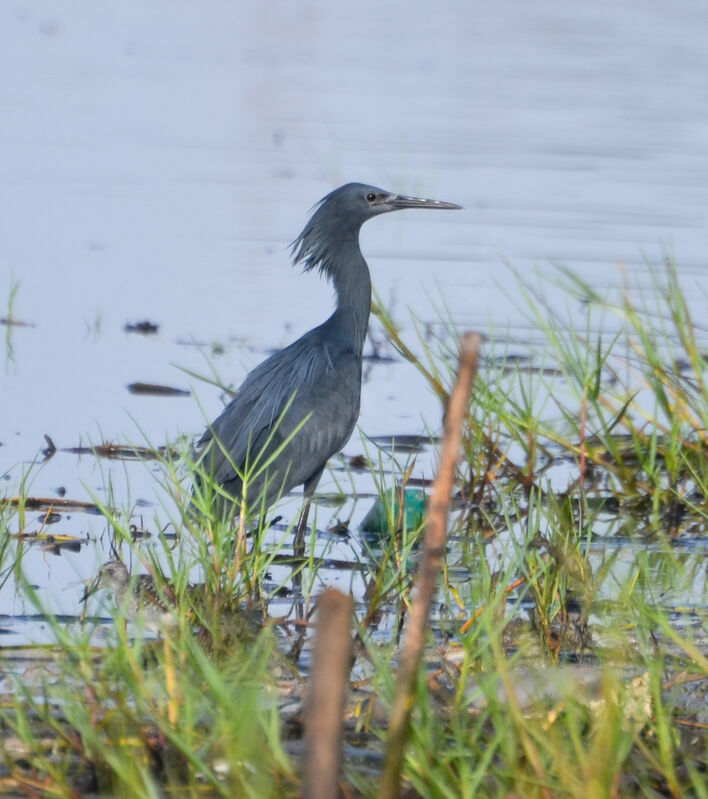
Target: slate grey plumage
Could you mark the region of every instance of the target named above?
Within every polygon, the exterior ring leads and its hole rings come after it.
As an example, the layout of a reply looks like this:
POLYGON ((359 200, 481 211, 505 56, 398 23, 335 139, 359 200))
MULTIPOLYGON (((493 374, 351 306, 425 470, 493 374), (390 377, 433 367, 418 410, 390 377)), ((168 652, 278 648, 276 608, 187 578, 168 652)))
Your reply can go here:
POLYGON ((247 500, 250 508, 269 507, 279 496, 302 483, 306 500, 298 527, 298 537, 303 536, 310 502, 328 459, 345 445, 353 430, 359 413, 363 350, 371 304, 370 272, 359 247, 359 232, 363 223, 376 215, 406 208, 456 209, 457 205, 431 200, 401 196, 364 184, 350 183, 330 193, 317 204, 309 221, 292 246, 293 264, 301 264, 306 272, 315 269, 332 281, 336 294, 336 308, 328 320, 264 361, 247 375, 233 400, 200 438, 203 467, 236 503, 225 512, 239 512, 244 472, 259 452, 260 463, 274 458, 269 467, 246 486, 247 500))

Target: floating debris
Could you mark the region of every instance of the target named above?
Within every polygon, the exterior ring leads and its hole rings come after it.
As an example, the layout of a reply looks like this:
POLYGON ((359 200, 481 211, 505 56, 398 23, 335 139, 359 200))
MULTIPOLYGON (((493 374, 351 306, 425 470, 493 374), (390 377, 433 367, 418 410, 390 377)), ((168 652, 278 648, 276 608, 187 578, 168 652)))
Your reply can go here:
POLYGON ((41 450, 45 461, 53 457, 57 450, 57 449, 52 439, 48 434, 44 434, 44 438, 47 446, 41 450))
POLYGON ((413 530, 421 526, 425 513, 425 492, 421 489, 407 489, 403 493, 403 510, 401 506, 401 491, 396 489, 392 507, 391 503, 391 495, 388 491, 385 498, 377 497, 373 505, 364 518, 360 526, 361 530, 366 533, 391 534, 390 519, 400 529, 413 530))
POLYGON ((416 477, 409 476, 406 482, 407 486, 412 487, 427 488, 431 487, 434 482, 432 478, 416 477))
POLYGON ((30 497, 12 497, 0 499, 0 506, 4 505, 8 505, 13 508, 22 506, 26 510, 53 510, 60 509, 66 511, 86 512, 100 515, 102 512, 95 503, 84 501, 56 498, 30 497))
POLYGON ((362 454, 357 455, 353 456, 349 459, 349 468, 353 470, 362 471, 370 469, 371 465, 368 459, 362 454))
POLYGON ((129 530, 132 540, 135 541, 151 537, 151 533, 146 529, 133 523, 129 525, 129 530))
POLYGON ((0 325, 4 325, 10 327, 24 327, 33 328, 35 327, 34 323, 24 321, 20 320, 10 317, 0 317, 0 325))
POLYGON ((385 450, 401 453, 413 453, 422 451, 425 447, 434 444, 440 443, 440 439, 430 436, 423 436, 417 435, 403 434, 401 435, 387 435, 371 436, 370 440, 385 450))
POLYGON ((395 357, 388 355, 382 354, 376 350, 372 352, 362 356, 364 361, 381 363, 395 363, 399 360, 395 357))
POLYGON ((84 539, 73 535, 52 533, 54 534, 37 532, 35 533, 23 533, 9 534, 9 537, 16 540, 28 540, 45 541, 62 544, 67 543, 83 543, 84 539))
POLYGON ((328 528, 328 532, 334 535, 341 536, 348 536, 350 531, 349 522, 348 520, 342 521, 338 519, 336 523, 328 528))
POLYGON ((135 323, 126 323, 124 327, 124 332, 129 333, 135 333, 145 335, 155 335, 159 330, 159 325, 143 319, 143 321, 135 323))
POLYGON ((190 390, 181 389, 163 385, 139 382, 135 382, 127 385, 126 387, 130 393, 140 395, 163 396, 172 396, 187 397, 191 395, 190 390))
POLYGON ((86 542, 86 539, 66 534, 52 534, 39 532, 33 533, 23 533, 9 534, 10 538, 16 540, 32 545, 38 545, 41 550, 55 555, 59 555, 64 551, 74 552, 78 553, 86 542))
POLYGON ((363 561, 347 560, 323 557, 315 558, 300 558, 293 555, 288 555, 279 553, 275 553, 270 558, 272 563, 281 565, 296 566, 308 564, 312 563, 318 569, 322 569, 346 571, 362 571, 366 570, 367 566, 363 561))
MULTIPOLYGON (((79 553, 86 542, 80 539, 74 540, 52 540, 54 536, 47 536, 46 540, 39 541, 41 551, 58 556, 65 552, 79 553)), ((71 538, 66 536, 63 537, 71 538)))
POLYGON ((80 455, 92 455, 109 459, 128 460, 148 460, 175 459, 179 456, 176 450, 166 447, 151 448, 139 446, 106 443, 99 445, 62 448, 62 452, 80 455))

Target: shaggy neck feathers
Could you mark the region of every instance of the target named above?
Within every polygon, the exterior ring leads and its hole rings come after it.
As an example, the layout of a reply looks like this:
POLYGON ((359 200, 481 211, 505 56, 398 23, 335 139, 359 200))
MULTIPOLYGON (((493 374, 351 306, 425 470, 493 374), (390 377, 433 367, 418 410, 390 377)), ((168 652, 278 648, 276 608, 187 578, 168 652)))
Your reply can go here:
POLYGON ((337 298, 336 309, 326 323, 334 335, 361 357, 367 330, 371 303, 371 281, 368 267, 359 247, 359 231, 363 222, 352 218, 344 218, 328 209, 323 209, 326 198, 320 204, 301 234, 292 244, 293 264, 302 264, 304 271, 317 270, 333 283, 337 298))

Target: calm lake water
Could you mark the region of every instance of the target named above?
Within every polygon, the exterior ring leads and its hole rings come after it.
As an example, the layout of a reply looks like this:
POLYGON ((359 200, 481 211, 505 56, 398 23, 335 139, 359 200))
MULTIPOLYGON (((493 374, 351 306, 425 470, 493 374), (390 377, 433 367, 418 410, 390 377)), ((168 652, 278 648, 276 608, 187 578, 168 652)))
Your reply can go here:
MULTIPOLYGON (((0 308, 13 296, 11 316, 32 326, 8 328, 0 386, 0 491, 12 497, 29 470, 31 496, 106 497, 109 487, 118 505, 136 504, 148 524, 162 499, 151 468, 59 452, 41 468, 30 467, 50 435, 59 449, 104 441, 166 443, 180 434, 196 434, 223 406, 219 392, 183 371, 210 374, 207 353, 224 381, 238 384, 251 366, 328 315, 332 299, 330 287, 289 267, 287 245, 300 232, 312 204, 338 184, 354 180, 461 204, 467 210, 448 214, 405 212, 366 225, 361 238, 376 290, 411 338, 410 308, 425 322, 437 323, 443 307, 463 327, 529 338, 508 261, 530 281, 559 261, 603 291, 620 285, 627 271, 643 283, 647 262, 675 256, 696 318, 703 318, 708 280, 708 6, 703 2, 468 2, 261 3, 121 2, 3 2, 0 22, 0 308), (137 380, 191 389, 198 398, 144 397, 126 391, 137 380), (156 336, 124 333, 124 325, 145 320, 159 324, 156 336)), ((359 428, 368 436, 438 429, 441 409, 411 368, 403 363, 374 362, 368 367, 359 428)), ((80 554, 31 552, 24 560, 43 602, 60 612, 76 615, 82 583, 106 557, 104 519, 75 513, 64 515, 54 530, 92 539, 80 554)), ((3 619, 6 643, 43 640, 42 623, 3 619)), ((0 591, 0 615, 34 612, 9 580, 0 591)), ((431 477, 433 458, 419 459, 418 476, 431 477)), ((345 449, 348 456, 363 451, 358 432, 345 449)), ((332 490, 337 474, 326 475, 320 490, 332 490)), ((565 302, 550 283, 544 287, 552 301, 565 302)), ((40 512, 30 515, 29 531, 40 529, 40 512)), ((298 498, 284 507, 285 516, 297 512, 298 498)), ((360 502, 352 525, 368 509, 360 502)), ((373 491, 364 476, 356 487, 373 491)))

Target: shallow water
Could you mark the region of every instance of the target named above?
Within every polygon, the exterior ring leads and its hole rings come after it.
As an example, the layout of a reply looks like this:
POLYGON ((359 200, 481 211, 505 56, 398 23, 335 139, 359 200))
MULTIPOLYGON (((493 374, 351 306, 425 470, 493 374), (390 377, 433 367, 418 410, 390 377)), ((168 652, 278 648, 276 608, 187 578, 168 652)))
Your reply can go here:
MULTIPOLYGON (((124 2, 114 8, 57 0, 50 5, 40 1, 5 3, 0 10, 0 252, 0 304, 19 282, 11 316, 32 326, 5 328, 0 453, 3 493, 16 496, 24 473, 30 471, 30 495, 89 500, 95 496, 135 507, 135 523, 149 526, 163 499, 151 464, 103 460, 59 451, 40 468, 32 467, 50 436, 59 449, 106 441, 163 444, 182 434, 195 435, 222 407, 219 393, 186 372, 210 373, 206 352, 224 380, 236 384, 270 349, 283 345, 328 315, 330 288, 288 267, 287 246, 305 222, 309 206, 335 186, 352 179, 459 203, 467 210, 448 214, 401 213, 367 224, 361 238, 377 291, 411 338, 408 307, 425 322, 438 323, 442 306, 462 327, 509 332, 522 355, 531 333, 506 261, 534 283, 534 268, 550 273, 550 262, 563 262, 602 291, 621 285, 626 270, 643 283, 646 257, 657 262, 666 250, 675 257, 697 319, 704 310, 708 243, 708 52, 704 42, 708 8, 697 0, 676 8, 659 2, 581 5, 556 2, 473 4, 463 2, 338 6, 313 1, 295 6, 124 2), (190 397, 156 397, 130 393, 125 387, 139 381, 192 390, 190 397), (124 325, 147 320, 160 326, 155 336, 125 333, 124 325)), ((439 430, 440 407, 409 365, 374 360, 367 365, 360 428, 367 436, 439 430)), ((30 550, 23 563, 47 608, 76 615, 83 582, 106 557, 106 523, 101 517, 67 511, 51 529, 89 539, 79 553, 30 550)), ((9 579, 0 590, 6 644, 45 640, 42 622, 22 618, 34 611, 9 579)), ((351 499, 343 509, 320 508, 318 530, 351 515, 354 531, 369 504, 351 499)), ((415 477, 432 477, 434 455, 418 457, 415 477)), ((349 557, 356 535, 332 548, 334 557, 349 557)), ((30 512, 27 530, 41 529, 44 512, 30 512)), ((364 447, 356 433, 344 453, 359 454, 364 447)), ((371 494, 369 478, 358 475, 356 489, 371 494)), ((324 479, 321 491, 334 490, 337 471, 324 479)), ((297 497, 282 509, 287 519, 298 511, 297 497)), ((566 301, 547 284, 551 304, 566 301)), ((349 574, 332 574, 333 582, 349 585, 349 574)))

